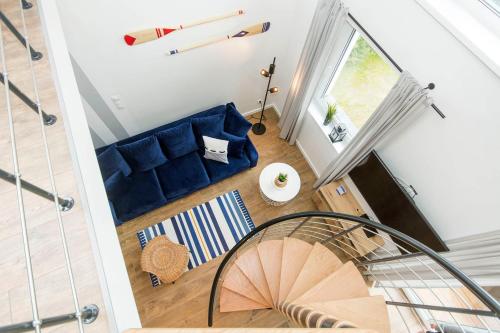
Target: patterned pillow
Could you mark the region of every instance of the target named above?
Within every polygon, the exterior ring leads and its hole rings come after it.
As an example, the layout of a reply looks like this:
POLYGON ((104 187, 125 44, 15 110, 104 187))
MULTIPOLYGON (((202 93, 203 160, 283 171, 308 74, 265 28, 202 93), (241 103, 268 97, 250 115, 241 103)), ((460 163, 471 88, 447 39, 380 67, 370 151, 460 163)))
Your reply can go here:
POLYGON ((204 158, 208 159, 227 164, 229 164, 228 157, 227 158, 228 153, 228 149, 229 141, 206 136, 203 136, 204 145, 205 149, 205 153, 204 158))

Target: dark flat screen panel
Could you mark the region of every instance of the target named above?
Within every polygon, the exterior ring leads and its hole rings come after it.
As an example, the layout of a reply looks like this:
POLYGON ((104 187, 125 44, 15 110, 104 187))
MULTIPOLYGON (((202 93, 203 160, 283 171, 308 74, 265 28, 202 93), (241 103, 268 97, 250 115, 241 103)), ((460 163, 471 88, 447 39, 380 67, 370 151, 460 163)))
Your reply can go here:
MULTIPOLYGON (((437 252, 448 251, 447 247, 408 194, 400 185, 375 152, 372 152, 367 158, 354 169, 349 174, 351 178, 378 218, 380 222, 401 232, 421 242, 437 252)), ((408 245, 396 242, 413 252, 413 249, 408 248, 408 245)))

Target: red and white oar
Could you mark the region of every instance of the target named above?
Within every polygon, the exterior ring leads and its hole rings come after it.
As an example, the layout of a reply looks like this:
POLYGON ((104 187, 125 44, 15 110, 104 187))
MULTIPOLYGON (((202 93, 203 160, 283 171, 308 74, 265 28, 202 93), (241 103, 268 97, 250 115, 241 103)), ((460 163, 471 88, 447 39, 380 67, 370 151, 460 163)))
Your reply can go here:
POLYGON ((243 10, 238 10, 235 12, 233 12, 222 15, 209 18, 171 28, 164 27, 158 28, 152 28, 129 33, 123 36, 126 43, 131 46, 140 44, 158 39, 175 31, 184 29, 199 25, 205 24, 245 14, 243 10))
POLYGON ((270 28, 271 22, 265 22, 248 27, 244 29, 236 34, 232 35, 227 35, 222 37, 218 37, 189 46, 184 48, 176 49, 170 51, 165 54, 167 55, 173 55, 191 50, 193 49, 202 47, 219 42, 230 39, 235 38, 247 37, 267 32, 270 28))

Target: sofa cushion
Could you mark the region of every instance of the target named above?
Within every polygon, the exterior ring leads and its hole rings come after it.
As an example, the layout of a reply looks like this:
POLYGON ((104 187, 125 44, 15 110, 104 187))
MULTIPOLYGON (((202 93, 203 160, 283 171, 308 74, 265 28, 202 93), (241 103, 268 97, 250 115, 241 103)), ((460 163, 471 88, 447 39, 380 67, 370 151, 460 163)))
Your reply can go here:
POLYGON ((220 139, 229 141, 228 150, 228 155, 238 157, 242 156, 244 152, 244 147, 247 140, 247 138, 245 137, 239 137, 228 133, 224 131, 217 137, 220 139))
POLYGON ((130 167, 117 149, 115 145, 112 145, 100 154, 97 157, 103 180, 106 180, 116 172, 120 171, 126 176, 130 175, 132 171, 130 167))
POLYGON ((157 133, 156 135, 159 141, 164 148, 166 154, 169 159, 175 159, 195 151, 199 149, 193 132, 191 122, 186 122, 172 128, 167 129, 157 133))
POLYGON ((233 102, 226 105, 225 125, 224 126, 225 131, 233 135, 243 138, 245 137, 252 126, 252 124, 244 118, 236 108, 233 102))
POLYGON ((250 167, 250 162, 248 158, 244 155, 238 157, 228 156, 229 164, 225 164, 218 162, 210 160, 204 159, 203 162, 204 163, 209 176, 213 184, 214 183, 233 175, 241 171, 250 167))
POLYGON ((191 120, 194 132, 195 133, 198 145, 201 149, 203 146, 203 141, 202 137, 204 136, 213 137, 217 137, 223 132, 224 128, 224 122, 225 114, 217 114, 213 115, 204 117, 194 118, 191 120))
POLYGON ((121 172, 117 172, 110 177, 105 183, 108 198, 113 204, 116 216, 120 221, 126 221, 141 215, 151 210, 164 205, 167 201, 161 189, 155 170, 153 169, 143 172, 138 172, 132 173, 129 177, 125 177, 121 172))
POLYGON ((156 137, 153 135, 142 139, 122 146, 118 146, 118 149, 122 154, 131 167, 134 172, 141 172, 153 169, 154 168, 167 162, 167 159, 163 153, 156 137))
POLYGON ((167 199, 173 199, 209 185, 210 181, 204 166, 197 152, 194 152, 175 159, 171 160, 156 169, 160 184, 167 199))

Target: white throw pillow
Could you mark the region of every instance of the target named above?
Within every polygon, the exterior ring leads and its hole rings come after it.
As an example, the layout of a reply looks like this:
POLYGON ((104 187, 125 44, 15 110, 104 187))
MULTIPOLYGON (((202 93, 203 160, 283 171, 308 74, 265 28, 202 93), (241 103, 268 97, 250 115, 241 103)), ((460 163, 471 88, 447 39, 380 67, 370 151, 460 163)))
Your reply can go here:
POLYGON ((228 157, 227 158, 228 151, 228 147, 229 141, 210 137, 204 135, 203 138, 205 149, 205 153, 204 158, 209 159, 223 163, 229 164, 228 157))

